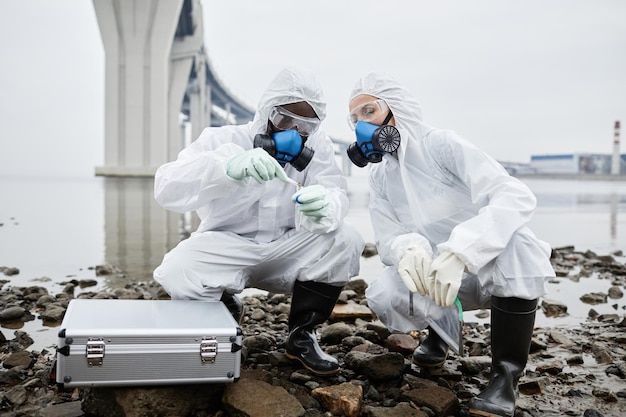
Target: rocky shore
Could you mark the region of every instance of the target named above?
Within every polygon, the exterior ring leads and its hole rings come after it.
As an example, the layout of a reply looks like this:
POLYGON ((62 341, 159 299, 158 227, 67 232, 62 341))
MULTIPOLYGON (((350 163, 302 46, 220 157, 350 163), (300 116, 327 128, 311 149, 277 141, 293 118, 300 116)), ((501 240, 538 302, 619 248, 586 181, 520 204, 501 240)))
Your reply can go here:
MULTIPOLYGON (((41 286, 16 287, 0 279, 0 415, 10 417, 26 416, 59 417, 101 416, 260 417, 284 416, 329 417, 429 417, 464 416, 469 399, 484 388, 489 379, 490 357, 488 320, 484 323, 466 322, 464 326, 464 358, 451 353, 442 368, 427 373, 411 364, 411 354, 427 333, 392 334, 373 316, 364 297, 366 282, 354 279, 344 290, 330 320, 318 329, 320 343, 326 351, 339 359, 342 369, 337 375, 321 378, 292 363, 283 355, 291 296, 274 294, 244 297, 245 312, 241 325, 244 333, 241 378, 233 384, 122 388, 81 388, 65 391, 58 388, 53 378, 55 352, 28 349, 34 343, 30 335, 19 329, 19 322, 40 320, 48 326, 61 321, 77 287, 87 287, 94 282, 68 281, 61 293, 51 294, 41 286)), ((558 279, 577 281, 591 278, 610 281, 609 291, 585 293, 580 300, 589 305, 588 318, 577 325, 557 328, 535 327, 528 367, 519 384, 517 417, 542 416, 626 416, 626 318, 623 292, 626 287, 626 265, 615 260, 623 254, 603 256, 566 247, 553 250, 552 260, 558 279), (615 312, 611 314, 598 314, 593 306, 608 303, 615 312)), ((128 283, 127 287, 103 292, 80 292, 78 298, 162 299, 168 297, 155 283, 128 283)), ((546 316, 567 315, 567 301, 542 299, 541 308, 546 316)), ((0 278, 20 273, 15 267, 0 267, 0 278)), ((95 275, 119 273, 113 266, 99 266, 95 275)))

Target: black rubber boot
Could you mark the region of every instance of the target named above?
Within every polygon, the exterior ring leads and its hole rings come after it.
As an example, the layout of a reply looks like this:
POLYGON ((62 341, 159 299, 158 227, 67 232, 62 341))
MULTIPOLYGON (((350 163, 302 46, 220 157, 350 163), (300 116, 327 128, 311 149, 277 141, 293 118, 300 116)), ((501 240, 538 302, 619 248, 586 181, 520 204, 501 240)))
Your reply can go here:
POLYGON ((326 321, 330 315, 343 287, 338 287, 316 282, 304 282, 296 281, 292 297, 289 321, 289 333, 286 345, 286 356, 291 359, 299 361, 305 368, 318 375, 326 375, 338 373, 339 367, 337 359, 323 352, 317 341, 314 331, 314 327, 326 321))
POLYGON ((227 308, 235 320, 240 325, 243 314, 244 307, 242 301, 235 294, 231 294, 224 291, 220 300, 227 308))
POLYGON ((492 296, 491 301, 491 340, 492 362, 491 378, 488 387, 477 396, 470 401, 469 410, 471 416, 510 417, 514 416, 517 393, 517 385, 527 363, 533 331, 537 304, 537 299, 531 300, 526 300, 518 298, 503 298, 492 296))
POLYGON ((413 353, 413 362, 418 366, 427 368, 440 367, 445 361, 447 359, 449 348, 446 342, 430 327, 428 327, 428 336, 413 353))

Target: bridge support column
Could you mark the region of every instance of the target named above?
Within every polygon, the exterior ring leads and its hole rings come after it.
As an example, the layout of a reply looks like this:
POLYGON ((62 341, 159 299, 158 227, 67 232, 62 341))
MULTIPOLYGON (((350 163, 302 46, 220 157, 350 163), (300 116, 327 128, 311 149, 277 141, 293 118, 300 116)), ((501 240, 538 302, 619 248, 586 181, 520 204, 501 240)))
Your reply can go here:
POLYGON ((193 35, 175 39, 172 49, 170 62, 171 68, 171 78, 169 110, 170 114, 168 161, 176 159, 178 152, 185 147, 184 137, 180 137, 179 119, 182 105, 185 94, 189 99, 189 120, 191 127, 191 136, 192 140, 198 137, 203 128, 210 125, 210 88, 207 84, 206 75, 206 53, 204 47, 202 14, 199 0, 193 2, 194 31, 193 35))
MULTIPOLYGON (((172 123, 169 106, 170 80, 170 54, 183 0, 93 0, 106 55, 105 84, 105 165, 96 168, 96 175, 115 176, 150 176, 168 157, 168 124, 172 123)), ((180 101, 176 116, 180 109, 180 101)))

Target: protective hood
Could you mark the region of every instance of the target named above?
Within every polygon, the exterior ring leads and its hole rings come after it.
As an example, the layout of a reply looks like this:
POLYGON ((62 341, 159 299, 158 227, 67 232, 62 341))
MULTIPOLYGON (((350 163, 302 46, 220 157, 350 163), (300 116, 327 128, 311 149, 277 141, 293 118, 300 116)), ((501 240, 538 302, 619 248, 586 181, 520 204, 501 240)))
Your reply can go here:
POLYGON ((398 157, 402 179, 407 197, 413 216, 419 216, 417 197, 411 183, 412 179, 405 161, 415 161, 419 160, 408 155, 419 153, 419 143, 434 129, 422 122, 421 106, 413 95, 388 74, 379 72, 372 72, 357 81, 350 96, 350 101, 359 95, 366 94, 385 100, 394 115, 396 127, 400 133, 401 141, 398 151, 398 157))
POLYGON ((266 132, 269 114, 272 108, 278 106, 298 102, 305 101, 312 107, 321 122, 325 119, 326 113, 326 104, 321 86, 312 72, 299 68, 291 67, 287 67, 280 72, 269 85, 259 101, 253 122, 253 129, 255 133, 266 132))

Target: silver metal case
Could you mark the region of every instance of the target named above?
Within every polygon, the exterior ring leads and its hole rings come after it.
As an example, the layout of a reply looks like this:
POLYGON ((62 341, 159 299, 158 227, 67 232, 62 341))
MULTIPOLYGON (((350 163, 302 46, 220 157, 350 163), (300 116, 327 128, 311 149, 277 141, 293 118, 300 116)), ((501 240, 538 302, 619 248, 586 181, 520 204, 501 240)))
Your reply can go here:
POLYGON ((224 304, 218 301, 161 300, 75 299, 70 302, 58 333, 56 373, 56 382, 64 387, 95 386, 131 386, 229 382, 235 382, 240 376, 242 336, 241 329, 224 304))

